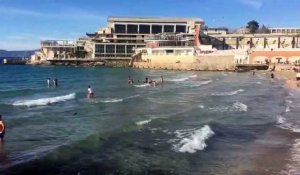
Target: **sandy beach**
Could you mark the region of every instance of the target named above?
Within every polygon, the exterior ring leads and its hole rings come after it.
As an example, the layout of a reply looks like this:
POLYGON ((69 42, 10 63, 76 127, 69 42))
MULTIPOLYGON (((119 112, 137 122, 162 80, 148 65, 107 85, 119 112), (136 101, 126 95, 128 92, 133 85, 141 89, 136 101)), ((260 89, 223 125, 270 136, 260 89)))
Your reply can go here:
POLYGON ((295 72, 292 68, 292 66, 277 66, 275 72, 275 76, 278 77, 282 78, 286 80, 286 85, 288 88, 295 89, 299 88, 300 86, 299 87, 300 82, 297 82, 296 77, 297 72, 295 72))

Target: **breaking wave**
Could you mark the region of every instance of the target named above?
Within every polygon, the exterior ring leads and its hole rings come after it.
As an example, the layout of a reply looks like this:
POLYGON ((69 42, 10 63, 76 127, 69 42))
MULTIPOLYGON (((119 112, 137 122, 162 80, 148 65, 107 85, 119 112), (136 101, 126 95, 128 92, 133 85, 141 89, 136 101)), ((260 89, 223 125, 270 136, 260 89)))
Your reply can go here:
POLYGON ((206 108, 205 107, 204 105, 199 105, 198 107, 202 109, 206 108))
POLYGON ((100 100, 100 102, 105 103, 114 103, 123 102, 123 99, 113 98, 105 98, 107 99, 100 100))
POLYGON ((149 120, 145 120, 137 122, 136 121, 136 125, 137 125, 141 126, 149 123, 154 119, 147 119, 149 120))
POLYGON ((185 152, 190 153, 194 153, 198 151, 199 150, 204 150, 207 146, 208 145, 204 142, 208 139, 215 134, 212 130, 209 125, 206 125, 199 129, 198 129, 176 130, 175 132, 177 139, 173 140, 176 142, 178 142, 173 145, 173 147, 176 152, 180 152, 185 153, 185 152), (179 139, 179 143, 178 141, 179 139))
POLYGON ((286 118, 280 115, 278 116, 277 117, 277 126, 281 128, 282 129, 288 130, 292 132, 299 133, 300 133, 300 128, 296 125, 290 122, 288 122, 286 118))
POLYGON ((98 103, 96 102, 104 103, 116 103, 123 102, 125 100, 138 97, 141 95, 133 95, 135 96, 131 96, 124 98, 107 98, 101 99, 98 101, 95 102, 98 103))
POLYGON ((212 93, 213 96, 228 96, 235 95, 241 92, 244 92, 244 89, 240 89, 235 91, 229 92, 224 92, 216 93, 212 93))
POLYGON ((151 85, 147 83, 143 84, 137 85, 132 85, 135 87, 141 88, 145 87, 149 87, 151 85))
POLYGON ((188 86, 190 87, 198 87, 209 84, 213 82, 212 80, 206 80, 208 81, 203 81, 199 83, 191 85, 188 86))
POLYGON ((197 78, 199 76, 195 75, 191 75, 191 76, 188 77, 190 78, 197 78))
POLYGON ((64 96, 52 97, 48 98, 44 98, 33 100, 23 100, 17 101, 13 103, 13 106, 29 106, 27 107, 36 106, 42 106, 49 105, 49 104, 61 102, 69 100, 75 99, 76 95, 75 93, 72 93, 64 96))
POLYGON ((291 160, 290 158, 291 162, 286 166, 287 171, 285 172, 284 173, 284 174, 288 174, 290 175, 295 174, 295 175, 300 173, 300 139, 296 139, 293 144, 292 148, 291 149, 291 160))
POLYGON ((228 111, 237 112, 246 112, 248 110, 248 106, 240 102, 235 102, 233 105, 229 106, 220 106, 208 108, 212 111, 224 112, 228 111))
POLYGON ((174 79, 170 79, 167 81, 176 82, 180 82, 185 81, 189 79, 188 77, 184 78, 180 78, 174 79))
POLYGON ((290 112, 291 111, 292 103, 294 103, 290 100, 285 100, 286 104, 286 107, 285 112, 290 112))
POLYGON ((192 75, 190 76, 181 78, 167 79, 167 81, 174 82, 180 82, 185 81, 191 78, 197 78, 197 75, 192 75))

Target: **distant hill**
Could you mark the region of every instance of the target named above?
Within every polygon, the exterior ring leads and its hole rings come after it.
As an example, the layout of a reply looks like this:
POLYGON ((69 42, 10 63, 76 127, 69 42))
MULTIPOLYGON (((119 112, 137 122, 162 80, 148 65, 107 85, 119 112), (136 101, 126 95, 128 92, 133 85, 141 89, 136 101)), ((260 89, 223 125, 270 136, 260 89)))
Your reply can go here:
POLYGON ((12 51, 0 50, 0 58, 3 57, 1 58, 6 57, 23 57, 30 58, 30 56, 34 54, 36 50, 32 50, 16 51, 12 51))

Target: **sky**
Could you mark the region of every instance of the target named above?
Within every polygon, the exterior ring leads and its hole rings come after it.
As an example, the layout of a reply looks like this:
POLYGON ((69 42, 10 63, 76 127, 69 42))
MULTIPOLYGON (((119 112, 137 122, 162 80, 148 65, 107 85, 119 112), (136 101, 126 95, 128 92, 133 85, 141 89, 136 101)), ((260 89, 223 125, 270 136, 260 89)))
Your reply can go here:
POLYGON ((84 36, 86 32, 94 32, 101 28, 106 26, 108 16, 126 16, 133 17, 137 16, 150 17, 198 17, 204 20, 206 25, 210 27, 226 27, 233 29, 243 27, 251 20, 255 20, 269 27, 300 27, 300 0, 104 0, 6 0, 0 0, 0 49, 9 50, 21 50, 38 49, 41 40, 56 39, 69 39, 74 40, 80 36, 84 36))

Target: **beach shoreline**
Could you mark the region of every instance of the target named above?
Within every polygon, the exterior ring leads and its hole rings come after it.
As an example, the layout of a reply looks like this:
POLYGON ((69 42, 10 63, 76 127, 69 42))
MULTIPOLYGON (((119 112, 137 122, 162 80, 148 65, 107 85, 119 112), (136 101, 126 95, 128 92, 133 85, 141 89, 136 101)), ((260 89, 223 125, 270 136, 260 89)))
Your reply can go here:
POLYGON ((299 89, 300 87, 300 82, 296 80, 296 78, 297 72, 293 70, 291 66, 277 66, 275 72, 274 72, 276 77, 277 74, 277 78, 278 77, 285 80, 285 85, 290 89, 299 89))

